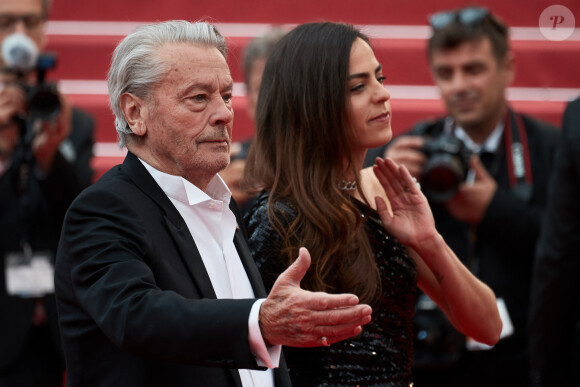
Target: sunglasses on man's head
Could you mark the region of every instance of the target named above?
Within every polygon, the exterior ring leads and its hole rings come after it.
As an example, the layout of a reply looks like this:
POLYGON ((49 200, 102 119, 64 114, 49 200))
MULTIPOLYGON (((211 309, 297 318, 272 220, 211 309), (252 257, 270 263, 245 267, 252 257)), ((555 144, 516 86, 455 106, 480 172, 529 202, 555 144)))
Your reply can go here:
POLYGON ((469 7, 459 10, 437 12, 429 17, 429 23, 434 30, 440 30, 446 27, 456 20, 465 26, 472 27, 481 23, 486 16, 489 15, 489 10, 482 7, 469 7))

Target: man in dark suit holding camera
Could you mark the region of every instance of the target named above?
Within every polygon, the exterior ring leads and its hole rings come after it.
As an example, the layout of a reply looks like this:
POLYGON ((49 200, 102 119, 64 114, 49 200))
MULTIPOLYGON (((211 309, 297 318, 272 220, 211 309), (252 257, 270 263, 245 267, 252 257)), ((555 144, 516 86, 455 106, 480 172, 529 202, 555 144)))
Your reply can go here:
POLYGON ((40 87, 34 55, 17 55, 41 52, 45 46, 45 25, 49 9, 49 0, 0 0, 0 41, 3 47, 0 65, 0 308, 0 386, 39 386, 62 387, 64 368, 53 289, 52 267, 65 212, 72 201, 81 190, 90 184, 93 173, 90 166, 92 155, 94 121, 90 116, 70 106, 65 97, 47 83, 40 87), (47 91, 55 103, 46 112, 46 116, 38 115, 35 108, 46 108, 31 98, 41 90, 47 91), (20 62, 25 57, 31 58, 30 63, 20 62))

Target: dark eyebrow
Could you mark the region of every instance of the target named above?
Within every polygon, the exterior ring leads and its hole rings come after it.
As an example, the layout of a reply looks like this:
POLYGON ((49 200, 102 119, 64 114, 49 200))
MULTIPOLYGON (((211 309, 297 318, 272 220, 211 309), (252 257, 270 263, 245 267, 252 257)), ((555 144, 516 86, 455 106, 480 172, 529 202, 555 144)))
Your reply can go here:
MULTIPOLYGON (((357 74, 352 74, 348 76, 347 80, 350 80, 356 78, 368 78, 370 75, 367 73, 355 73, 357 74)), ((381 71, 382 70, 382 66, 380 63, 375 70, 375 74, 381 71)))
POLYGON ((437 71, 443 69, 448 69, 452 67, 446 64, 440 65, 442 64, 435 64, 431 66, 434 71, 437 71))

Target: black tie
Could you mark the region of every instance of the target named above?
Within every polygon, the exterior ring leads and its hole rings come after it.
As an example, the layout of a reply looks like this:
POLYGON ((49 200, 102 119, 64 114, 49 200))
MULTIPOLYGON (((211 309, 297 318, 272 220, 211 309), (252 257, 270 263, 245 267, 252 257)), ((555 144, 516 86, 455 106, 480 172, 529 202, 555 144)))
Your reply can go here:
POLYGON ((494 153, 487 151, 481 151, 479 155, 480 159, 485 167, 489 173, 493 175, 495 173, 494 168, 494 153))

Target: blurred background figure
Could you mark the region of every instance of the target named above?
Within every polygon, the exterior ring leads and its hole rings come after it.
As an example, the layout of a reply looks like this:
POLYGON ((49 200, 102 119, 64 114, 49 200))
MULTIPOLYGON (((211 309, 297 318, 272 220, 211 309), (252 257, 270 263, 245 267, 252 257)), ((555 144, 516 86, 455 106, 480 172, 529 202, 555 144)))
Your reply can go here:
POLYGON ((87 114, 71 107, 67 100, 44 76, 54 63, 53 57, 41 53, 45 47, 45 26, 50 5, 48 0, 0 0, 0 40, 2 47, 0 66, 0 258, 0 386, 61 386, 64 368, 53 291, 52 265, 65 212, 76 195, 91 182, 93 172, 89 166, 92 155, 94 121, 87 114))
POLYGON ((416 336, 414 373, 417 386, 525 386, 529 384, 527 325, 532 263, 541 223, 545 211, 548 182, 552 174, 559 133, 557 129, 511 109, 506 98, 506 90, 513 80, 515 72, 514 55, 508 42, 508 27, 485 7, 470 7, 456 10, 434 13, 429 20, 433 32, 427 47, 431 73, 445 104, 447 116, 438 120, 419 124, 404 136, 394 139, 388 146, 369 152, 367 166, 378 156, 384 155, 407 167, 420 182, 431 204, 438 230, 464 264, 496 293, 503 323, 502 337, 497 345, 490 347, 456 334, 428 298, 423 295, 419 297, 415 319, 416 336))
MULTIPOLYGON (((255 114, 262 75, 268 57, 275 46, 286 31, 280 27, 277 27, 263 35, 253 39, 246 47, 243 54, 243 62, 244 82, 246 90, 247 108, 247 113, 253 124, 255 121, 255 114)), ((244 214, 251 202, 251 197, 241 186, 247 153, 252 140, 251 138, 241 142, 232 143, 232 155, 230 165, 224 170, 220 174, 231 191, 233 196, 241 210, 244 214)))
POLYGON ((580 313, 580 291, 578 287, 578 278, 580 271, 580 97, 568 104, 563 119, 562 138, 556 160, 555 170, 549 185, 547 211, 538 246, 533 274, 530 317, 530 349, 532 385, 545 387, 556 386, 580 386, 580 338, 579 333, 580 313))

